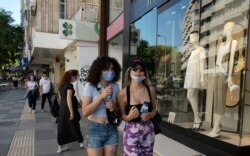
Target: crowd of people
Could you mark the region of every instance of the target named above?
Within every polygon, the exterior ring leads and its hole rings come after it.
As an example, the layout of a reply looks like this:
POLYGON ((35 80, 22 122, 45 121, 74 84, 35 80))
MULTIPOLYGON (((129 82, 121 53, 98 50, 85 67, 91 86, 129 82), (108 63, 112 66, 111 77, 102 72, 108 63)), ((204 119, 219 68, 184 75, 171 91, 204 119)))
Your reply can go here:
POLYGON ((71 142, 78 141, 80 148, 84 148, 84 137, 88 155, 93 156, 116 156, 119 142, 118 131, 117 126, 112 123, 108 117, 108 113, 119 112, 121 119, 125 121, 125 126, 123 134, 123 147, 125 156, 134 155, 152 156, 155 137, 154 126, 151 120, 156 115, 156 103, 155 105, 156 93, 155 88, 150 84, 149 79, 148 72, 142 60, 138 59, 134 59, 131 63, 125 74, 125 79, 124 88, 120 89, 117 83, 120 79, 121 71, 121 67, 116 59, 108 56, 100 56, 95 59, 90 67, 87 79, 87 83, 85 84, 82 97, 79 96, 78 90, 76 83, 79 79, 79 75, 78 70, 69 70, 64 73, 59 82, 58 91, 53 91, 53 85, 48 73, 44 73, 39 81, 34 74, 29 74, 24 86, 27 90, 25 97, 27 97, 29 106, 29 111, 35 114, 36 110, 36 102, 39 96, 41 97, 41 112, 45 112, 45 101, 47 98, 50 107, 52 104, 52 95, 56 92, 60 98, 60 102, 59 113, 57 119, 57 138, 58 146, 57 153, 61 153, 69 149, 65 145, 71 142), (85 136, 82 135, 80 127, 81 116, 80 112, 87 120, 85 136), (79 111, 80 106, 82 110, 79 111))

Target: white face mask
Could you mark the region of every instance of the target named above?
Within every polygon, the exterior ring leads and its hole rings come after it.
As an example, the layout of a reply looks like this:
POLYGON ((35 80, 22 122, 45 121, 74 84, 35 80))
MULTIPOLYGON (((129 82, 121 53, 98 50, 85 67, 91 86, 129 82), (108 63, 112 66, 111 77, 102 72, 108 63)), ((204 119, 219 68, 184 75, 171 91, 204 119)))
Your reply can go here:
POLYGON ((143 81, 144 79, 145 81, 145 76, 138 76, 130 75, 132 81, 137 82, 138 83, 143 81))
POLYGON ((32 77, 31 75, 30 80, 33 81, 34 79, 33 75, 32 77))

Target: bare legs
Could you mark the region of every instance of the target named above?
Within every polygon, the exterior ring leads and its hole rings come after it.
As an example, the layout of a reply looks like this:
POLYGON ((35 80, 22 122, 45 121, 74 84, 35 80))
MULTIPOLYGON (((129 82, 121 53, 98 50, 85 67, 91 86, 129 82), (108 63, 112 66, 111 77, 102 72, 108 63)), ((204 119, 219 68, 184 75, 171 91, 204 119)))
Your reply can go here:
POLYGON ((187 97, 191 105, 194 115, 194 122, 193 129, 199 129, 201 125, 201 121, 202 122, 199 116, 198 105, 198 97, 199 89, 198 89, 191 88, 187 90, 187 97))
POLYGON ((103 147, 105 148, 99 149, 94 149, 88 148, 87 151, 88 155, 93 156, 116 156, 117 154, 117 150, 118 146, 116 145, 111 145, 107 146, 103 147))

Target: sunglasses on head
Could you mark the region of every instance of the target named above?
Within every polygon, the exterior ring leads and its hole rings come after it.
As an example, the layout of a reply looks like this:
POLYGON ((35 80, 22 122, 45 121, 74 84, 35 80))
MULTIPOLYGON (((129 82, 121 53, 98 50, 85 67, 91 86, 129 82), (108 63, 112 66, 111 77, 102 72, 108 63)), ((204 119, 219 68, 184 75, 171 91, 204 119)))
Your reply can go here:
POLYGON ((133 71, 137 71, 144 72, 146 70, 142 67, 133 67, 132 69, 133 71))

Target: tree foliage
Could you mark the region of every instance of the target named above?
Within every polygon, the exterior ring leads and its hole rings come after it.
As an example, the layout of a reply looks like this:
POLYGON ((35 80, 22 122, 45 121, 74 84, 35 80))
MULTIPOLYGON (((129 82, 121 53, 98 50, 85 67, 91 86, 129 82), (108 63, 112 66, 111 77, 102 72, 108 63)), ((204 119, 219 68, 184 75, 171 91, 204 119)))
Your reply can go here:
POLYGON ((14 25, 12 24, 14 21, 12 17, 11 16, 12 13, 1 8, 0 9, 0 70, 4 68, 2 67, 9 67, 20 59, 22 53, 23 43, 23 31, 21 26, 19 25, 14 25))

